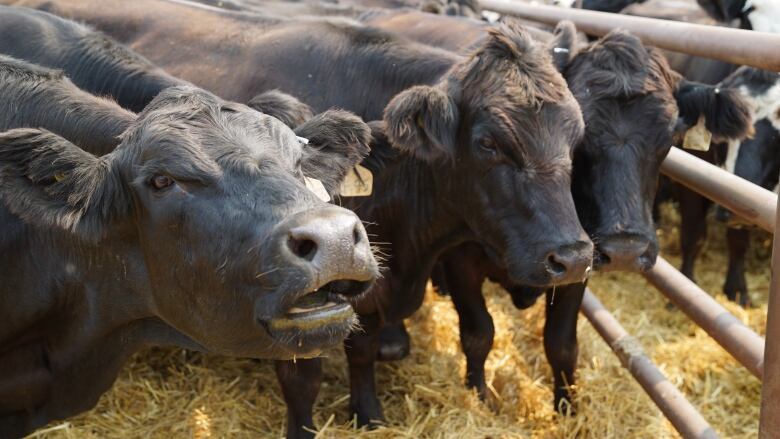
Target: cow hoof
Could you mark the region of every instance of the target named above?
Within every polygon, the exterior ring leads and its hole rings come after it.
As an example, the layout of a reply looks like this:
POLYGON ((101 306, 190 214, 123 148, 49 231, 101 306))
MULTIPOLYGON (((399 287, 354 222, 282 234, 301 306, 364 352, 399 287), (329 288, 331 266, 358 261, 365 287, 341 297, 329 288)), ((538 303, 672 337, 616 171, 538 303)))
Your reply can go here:
POLYGON ((378 355, 378 361, 397 361, 406 358, 409 354, 409 350, 410 350, 408 345, 394 343, 392 344, 380 344, 378 355))
POLYGON ((743 292, 737 297, 739 297, 739 301, 738 302, 743 308, 748 309, 753 307, 752 303, 749 296, 747 292, 743 292))
POLYGON ((293 431, 288 431, 286 435, 286 439, 311 439, 315 438, 316 434, 314 432, 307 430, 303 428, 300 428, 293 431))
POLYGON ((496 395, 486 387, 477 391, 480 399, 492 412, 497 413, 499 412, 501 407, 500 400, 497 395, 496 395))
POLYGON ((374 430, 385 425, 385 421, 381 411, 367 410, 353 410, 352 415, 356 422, 356 427, 361 428, 365 427, 369 430, 374 430))
POLYGON ((723 291, 724 293, 730 301, 738 302, 742 306, 746 308, 749 307, 750 300, 747 291, 747 287, 744 279, 732 281, 731 279, 727 279, 727 280, 723 287, 723 291))
POLYGON ((378 361, 397 361, 406 358, 410 352, 410 341, 409 336, 402 324, 398 325, 383 327, 379 336, 379 346, 377 356, 378 361))
POLYGON ((561 390, 562 391, 557 391, 554 400, 554 407, 557 413, 561 415, 568 416, 575 416, 576 412, 575 408, 567 391, 561 390))

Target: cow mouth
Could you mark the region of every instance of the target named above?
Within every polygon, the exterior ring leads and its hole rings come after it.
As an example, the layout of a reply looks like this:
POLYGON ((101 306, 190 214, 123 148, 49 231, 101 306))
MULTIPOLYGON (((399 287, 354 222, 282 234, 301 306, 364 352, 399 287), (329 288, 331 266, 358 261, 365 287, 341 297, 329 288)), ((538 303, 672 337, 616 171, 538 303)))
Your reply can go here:
POLYGON ((300 295, 281 316, 269 320, 266 324, 269 333, 279 341, 283 340, 296 351, 309 352, 325 345, 340 342, 357 324, 357 317, 348 299, 361 294, 370 287, 372 281, 342 280, 336 280, 300 295))

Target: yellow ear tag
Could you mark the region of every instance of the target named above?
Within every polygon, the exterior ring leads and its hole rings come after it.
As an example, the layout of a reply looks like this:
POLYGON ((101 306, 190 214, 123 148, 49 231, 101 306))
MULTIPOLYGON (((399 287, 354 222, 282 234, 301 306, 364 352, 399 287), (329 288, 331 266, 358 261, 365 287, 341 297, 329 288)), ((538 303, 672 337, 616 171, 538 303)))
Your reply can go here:
POLYGON ((683 143, 683 148, 686 149, 701 151, 707 151, 709 150, 712 137, 712 133, 705 127, 705 120, 702 115, 698 120, 697 124, 686 131, 683 143))
POLYGON ((356 165, 353 170, 348 173, 340 187, 339 192, 340 196, 349 197, 369 196, 372 194, 373 184, 373 175, 370 170, 360 165, 356 165))
POLYGON ((319 198, 325 202, 330 202, 330 197, 322 182, 314 178, 304 177, 305 184, 307 188, 311 191, 319 198))
POLYGON ((54 174, 54 178, 56 182, 60 182, 65 179, 67 175, 63 172, 58 172, 54 174))

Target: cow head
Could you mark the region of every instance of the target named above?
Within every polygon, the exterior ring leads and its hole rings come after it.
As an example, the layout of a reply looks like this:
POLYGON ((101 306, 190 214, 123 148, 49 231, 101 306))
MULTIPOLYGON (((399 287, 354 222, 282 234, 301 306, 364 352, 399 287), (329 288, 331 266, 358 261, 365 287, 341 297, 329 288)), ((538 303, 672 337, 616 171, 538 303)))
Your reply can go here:
POLYGON ((502 25, 492 31, 481 46, 462 62, 454 66, 440 83, 430 86, 415 86, 395 96, 386 108, 384 116, 389 139, 395 147, 430 164, 435 182, 436 195, 453 215, 463 220, 502 265, 506 266, 513 282, 540 286, 581 281, 590 269, 592 245, 577 220, 570 189, 572 147, 579 142, 583 131, 583 124, 579 108, 553 64, 548 53, 519 28, 502 25))
MULTIPOLYGON (((119 147, 107 156, 96 158, 51 132, 28 129, 11 130, 0 136, 0 196, 12 212, 37 227, 68 231, 80 247, 109 246, 140 275, 127 280, 149 299, 151 313, 210 351, 237 356, 288 358, 341 341, 357 320, 345 297, 365 291, 378 272, 362 223, 352 212, 323 202, 303 185, 306 173, 328 166, 335 176, 315 175, 332 194, 340 184, 340 179, 367 151, 368 126, 352 122, 337 139, 349 139, 348 144, 304 146, 291 130, 278 121, 241 105, 225 102, 203 91, 188 87, 169 88, 152 101, 125 132, 119 147)), ((330 124, 333 120, 325 114, 311 124, 330 124)), ((346 120, 342 113, 334 119, 346 120)))
MULTIPOLYGON (((728 171, 768 190, 774 190, 778 183, 778 175, 780 171, 780 74, 748 67, 741 67, 718 85, 722 88, 736 89, 750 105, 755 133, 751 138, 729 142, 725 166, 728 171)), ((719 207, 717 218, 726 221, 732 221, 729 211, 719 207)))
POLYGON ((573 55, 563 71, 570 88, 582 108, 586 131, 582 144, 575 151, 572 191, 582 224, 596 244, 595 267, 606 270, 647 270, 654 265, 658 250, 652 213, 660 166, 676 137, 704 117, 706 126, 716 138, 739 138, 747 135, 749 115, 744 104, 733 92, 684 81, 670 69, 660 52, 644 47, 639 39, 623 31, 614 31, 573 55))

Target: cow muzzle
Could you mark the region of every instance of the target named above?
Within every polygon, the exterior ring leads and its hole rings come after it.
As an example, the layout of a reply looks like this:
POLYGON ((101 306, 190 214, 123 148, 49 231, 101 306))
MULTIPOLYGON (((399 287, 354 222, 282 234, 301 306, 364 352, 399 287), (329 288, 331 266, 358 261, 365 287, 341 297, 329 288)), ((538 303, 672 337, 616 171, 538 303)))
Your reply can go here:
POLYGON ((629 233, 621 233, 604 238, 597 243, 596 250, 594 257, 594 268, 601 271, 647 271, 654 265, 657 255, 656 246, 648 239, 639 234, 629 233))
POLYGON ((295 351, 310 352, 320 346, 340 342, 358 322, 349 300, 367 291, 378 275, 378 265, 373 255, 365 229, 356 215, 350 211, 333 205, 325 208, 304 212, 291 217, 278 227, 273 238, 281 271, 286 266, 309 278, 306 287, 287 294, 281 314, 267 320, 260 319, 274 339, 287 341, 295 351))

